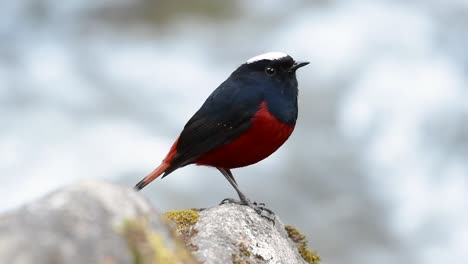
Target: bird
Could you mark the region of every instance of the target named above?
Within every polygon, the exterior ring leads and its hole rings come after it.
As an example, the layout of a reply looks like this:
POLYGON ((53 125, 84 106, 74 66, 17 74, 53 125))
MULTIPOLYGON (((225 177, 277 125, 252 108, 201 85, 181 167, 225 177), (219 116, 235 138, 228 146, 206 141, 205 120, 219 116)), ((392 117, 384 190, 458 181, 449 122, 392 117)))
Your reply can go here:
POLYGON ((289 55, 283 52, 269 52, 251 58, 241 65, 222 83, 215 89, 198 110, 188 121, 160 165, 133 187, 138 191, 160 176, 165 177, 178 169, 191 164, 213 167, 220 171, 236 191, 240 200, 228 199, 223 200, 253 207, 258 213, 259 204, 253 203, 240 189, 231 171, 233 169, 252 165, 268 157, 284 144, 293 132, 298 115, 298 82, 296 76, 296 70, 310 63, 303 61, 296 61, 289 55))

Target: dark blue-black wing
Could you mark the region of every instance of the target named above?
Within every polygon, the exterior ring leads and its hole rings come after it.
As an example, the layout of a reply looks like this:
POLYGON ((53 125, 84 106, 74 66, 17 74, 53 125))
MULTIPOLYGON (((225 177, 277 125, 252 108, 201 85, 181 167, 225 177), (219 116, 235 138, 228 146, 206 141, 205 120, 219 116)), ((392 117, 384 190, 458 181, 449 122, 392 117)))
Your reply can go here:
POLYGON ((170 166, 166 171, 165 176, 178 168, 189 164, 202 155, 208 152, 224 145, 234 140, 244 133, 250 128, 252 118, 258 110, 264 96, 259 91, 243 89, 242 82, 235 82, 237 85, 232 85, 233 82, 225 81, 210 95, 202 106, 188 122, 179 137, 175 155, 171 162, 170 166))

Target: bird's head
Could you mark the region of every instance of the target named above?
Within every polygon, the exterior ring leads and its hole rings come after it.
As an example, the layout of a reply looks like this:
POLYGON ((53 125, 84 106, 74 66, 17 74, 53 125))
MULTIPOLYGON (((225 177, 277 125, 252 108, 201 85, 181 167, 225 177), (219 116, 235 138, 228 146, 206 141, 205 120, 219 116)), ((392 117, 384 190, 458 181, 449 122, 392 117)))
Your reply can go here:
POLYGON ((296 62, 292 57, 285 53, 281 52, 271 52, 262 54, 249 59, 245 64, 249 66, 250 69, 263 69, 268 76, 272 76, 276 73, 283 74, 294 74, 297 69, 301 67, 306 66, 310 62, 296 62))
POLYGON ((236 69, 226 81, 232 87, 236 87, 240 92, 236 95, 252 98, 257 98, 266 102, 269 110, 273 115, 283 122, 290 124, 294 124, 297 118, 297 106, 298 84, 296 77, 296 70, 310 63, 308 62, 301 62, 295 61, 292 57, 285 53, 281 52, 270 52, 253 57, 236 69))
POLYGON ((265 87, 277 87, 283 89, 297 89, 296 70, 310 63, 308 62, 303 62, 295 61, 292 57, 285 53, 281 52, 270 52, 268 53, 262 54, 249 59, 236 70, 232 75, 235 77, 250 81, 265 87))

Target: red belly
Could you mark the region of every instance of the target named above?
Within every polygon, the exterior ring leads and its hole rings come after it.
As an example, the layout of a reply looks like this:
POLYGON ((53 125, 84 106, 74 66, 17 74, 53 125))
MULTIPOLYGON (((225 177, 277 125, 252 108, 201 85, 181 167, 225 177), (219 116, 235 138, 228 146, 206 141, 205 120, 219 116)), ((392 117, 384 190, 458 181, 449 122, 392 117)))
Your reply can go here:
POLYGON ((294 125, 288 125, 281 122, 275 117, 269 113, 266 103, 263 102, 259 110, 253 118, 251 128, 241 136, 233 141, 219 148, 213 150, 199 157, 194 163, 198 165, 202 165, 226 168, 235 168, 250 165, 258 162, 266 158, 278 149, 289 137, 294 129, 294 125))

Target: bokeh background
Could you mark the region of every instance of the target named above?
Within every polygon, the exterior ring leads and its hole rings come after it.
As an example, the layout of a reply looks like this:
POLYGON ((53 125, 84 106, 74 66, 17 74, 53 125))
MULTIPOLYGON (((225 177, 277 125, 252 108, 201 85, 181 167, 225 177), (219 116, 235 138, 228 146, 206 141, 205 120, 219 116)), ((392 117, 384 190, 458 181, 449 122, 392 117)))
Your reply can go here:
MULTIPOLYGON (((371 264, 382 263, 467 264, 468 257, 468 0, 432 0, 354 1, 348 0, 278 1, 86 0, 14 0, 0 3, 0 211, 9 210, 59 187, 84 179, 101 179, 132 186, 158 165, 185 123, 215 87, 239 65, 254 55, 269 51, 285 51, 298 60, 306 60, 312 63, 298 72, 300 87, 300 116, 294 134, 283 148, 268 159, 256 165, 234 171, 240 186, 254 200, 266 202, 285 222, 295 225, 307 234, 310 246, 319 252, 325 263, 371 264)), ((161 210, 214 206, 224 198, 236 195, 225 179, 214 169, 189 166, 153 183, 142 192, 161 210)))

